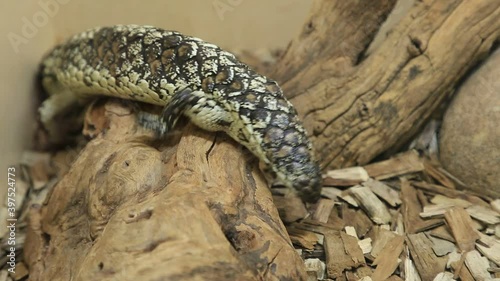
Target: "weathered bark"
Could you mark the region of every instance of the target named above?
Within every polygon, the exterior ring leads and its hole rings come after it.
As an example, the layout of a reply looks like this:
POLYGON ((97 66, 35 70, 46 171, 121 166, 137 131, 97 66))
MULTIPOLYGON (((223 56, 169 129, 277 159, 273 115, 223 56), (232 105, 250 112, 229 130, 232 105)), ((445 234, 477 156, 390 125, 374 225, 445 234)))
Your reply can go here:
POLYGON ((477 62, 488 54, 493 44, 500 37, 500 2, 496 0, 463 1, 457 0, 434 0, 418 1, 392 30, 381 44, 370 53, 365 53, 374 35, 393 6, 394 0, 331 1, 315 0, 312 12, 301 33, 291 44, 271 76, 279 81, 287 96, 296 106, 313 140, 314 145, 323 167, 341 167, 367 163, 382 152, 406 143, 422 126, 431 114, 477 62))
POLYGON ((152 137, 136 125, 134 115, 119 103, 108 103, 104 105, 94 106, 86 118, 97 137, 88 143, 67 173, 55 187, 45 205, 33 210, 25 250, 26 259, 30 268, 30 280, 305 280, 304 264, 292 245, 271 198, 271 194, 251 155, 223 134, 214 135, 190 125, 182 133, 170 134, 168 140, 151 142, 152 137))

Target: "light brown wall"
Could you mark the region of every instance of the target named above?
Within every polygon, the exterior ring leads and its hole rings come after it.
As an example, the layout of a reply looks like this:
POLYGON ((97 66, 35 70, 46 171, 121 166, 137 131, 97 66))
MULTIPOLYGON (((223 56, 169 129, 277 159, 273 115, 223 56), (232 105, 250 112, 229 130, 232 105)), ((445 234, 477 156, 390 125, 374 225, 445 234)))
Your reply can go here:
MULTIPOLYGON (((24 1, 0 1, 0 35, 2 36, 0 58, 2 62, 0 80, 2 91, 0 95, 0 131, 1 135, 0 150, 0 183, 5 187, 6 179, 6 170, 9 164, 19 163, 22 151, 31 145, 34 115, 33 99, 34 93, 34 76, 42 55, 57 42, 72 34, 94 26, 131 23, 152 25, 175 30, 207 40, 226 48, 251 48, 284 47, 299 30, 307 14, 312 0, 184 0, 123 0, 119 1, 77 0, 26 0, 24 1)), ((0 199, 4 196, 5 188, 1 188, 0 199)))
POLYGON ((183 0, 156 0, 106 1, 111 3, 98 8, 87 3, 97 3, 105 1, 86 1, 68 0, 70 1, 64 8, 64 12, 53 19, 59 32, 63 37, 84 28, 88 28, 98 25, 107 25, 121 23, 147 24, 180 31, 186 34, 193 35, 218 44, 223 47, 273 47, 286 45, 292 36, 297 33, 305 18, 312 0, 183 0))

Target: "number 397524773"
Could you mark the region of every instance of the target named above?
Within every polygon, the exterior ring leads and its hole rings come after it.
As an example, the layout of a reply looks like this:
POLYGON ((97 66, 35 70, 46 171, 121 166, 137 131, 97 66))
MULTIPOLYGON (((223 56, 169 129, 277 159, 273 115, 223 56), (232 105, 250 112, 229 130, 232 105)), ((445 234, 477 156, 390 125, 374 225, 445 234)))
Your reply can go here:
POLYGON ((15 216, 15 206, 16 208, 15 195, 16 189, 15 174, 16 170, 15 167, 9 167, 7 173, 8 173, 7 182, 8 187, 7 196, 7 203, 8 213, 9 217, 14 218, 15 216))

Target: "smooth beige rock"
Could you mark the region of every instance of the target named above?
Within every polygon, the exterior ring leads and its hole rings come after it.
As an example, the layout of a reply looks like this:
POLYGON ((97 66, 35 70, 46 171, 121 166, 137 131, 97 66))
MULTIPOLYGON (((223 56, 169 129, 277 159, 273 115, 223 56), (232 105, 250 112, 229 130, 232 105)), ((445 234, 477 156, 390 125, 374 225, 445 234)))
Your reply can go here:
POLYGON ((470 190, 496 198, 500 198, 500 78, 500 50, 497 50, 463 85, 456 95, 445 115, 440 133, 440 158, 445 168, 467 184, 470 190))

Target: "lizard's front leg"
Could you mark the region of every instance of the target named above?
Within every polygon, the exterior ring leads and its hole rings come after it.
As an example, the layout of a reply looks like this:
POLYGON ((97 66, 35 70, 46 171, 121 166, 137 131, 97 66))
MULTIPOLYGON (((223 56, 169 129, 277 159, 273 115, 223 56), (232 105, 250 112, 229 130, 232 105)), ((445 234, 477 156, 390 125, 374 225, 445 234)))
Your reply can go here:
POLYGON ((221 105, 202 91, 194 91, 189 88, 184 88, 173 95, 167 106, 163 109, 160 119, 156 116, 142 112, 139 115, 139 123, 144 127, 152 130, 162 136, 171 131, 174 127, 181 115, 185 115, 196 125, 208 131, 227 131, 232 122, 230 113, 221 105))

